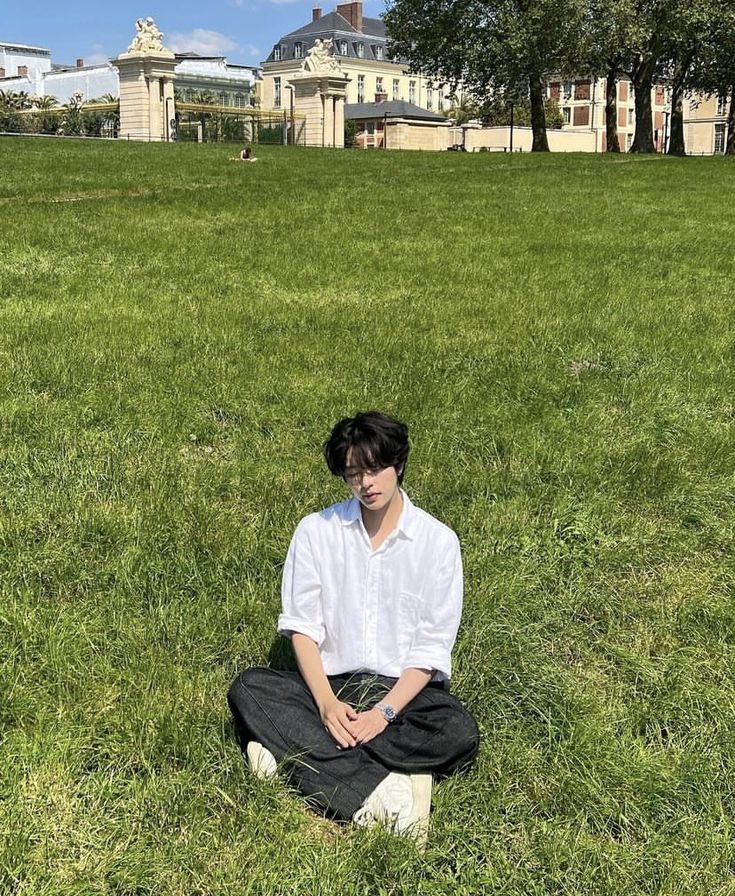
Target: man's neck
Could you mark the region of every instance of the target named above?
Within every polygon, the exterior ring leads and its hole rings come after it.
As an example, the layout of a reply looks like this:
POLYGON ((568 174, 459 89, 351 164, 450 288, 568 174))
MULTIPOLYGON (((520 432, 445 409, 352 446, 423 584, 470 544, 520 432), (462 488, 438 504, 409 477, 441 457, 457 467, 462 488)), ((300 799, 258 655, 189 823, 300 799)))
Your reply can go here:
POLYGON ((371 510, 360 504, 362 520, 368 535, 375 550, 393 530, 398 522, 403 508, 403 497, 399 488, 388 505, 378 510, 371 510))

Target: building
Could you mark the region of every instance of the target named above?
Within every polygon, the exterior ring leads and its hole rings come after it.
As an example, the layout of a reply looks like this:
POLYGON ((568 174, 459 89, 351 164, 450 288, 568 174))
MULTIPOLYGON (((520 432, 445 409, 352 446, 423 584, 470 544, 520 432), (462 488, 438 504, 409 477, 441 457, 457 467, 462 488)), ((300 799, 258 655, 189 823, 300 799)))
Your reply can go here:
POLYGON ((30 94, 37 95, 36 86, 42 83, 44 75, 52 70, 51 51, 45 48, 10 43, 0 42, 0 89, 7 90, 18 90, 23 89, 30 94), (26 86, 19 88, 15 86, 16 81, 26 86))
POLYGON ((685 145, 688 154, 697 155, 723 154, 726 148, 729 105, 733 100, 721 95, 696 94, 686 98, 684 102, 684 125, 685 145))
POLYGON ((398 100, 351 104, 346 102, 344 112, 345 118, 355 122, 357 129, 355 145, 361 148, 420 149, 436 150, 446 149, 449 144, 448 130, 450 123, 446 117, 407 102, 398 100))
POLYGON ((362 0, 353 0, 337 6, 335 10, 322 16, 321 8, 314 8, 311 22, 280 38, 263 64, 263 77, 261 95, 263 107, 276 109, 290 108, 289 81, 300 69, 305 58, 317 39, 332 41, 333 53, 348 79, 346 104, 361 104, 384 100, 392 102, 405 102, 432 112, 441 112, 447 104, 446 92, 427 78, 409 72, 407 64, 388 59, 386 30, 382 20, 364 16, 362 0))
MULTIPOLYGON (((61 104, 67 104, 73 95, 79 93, 86 101, 108 95, 119 97, 119 71, 109 62, 86 66, 83 59, 77 59, 74 65, 52 64, 50 50, 0 42, 0 90, 24 92, 31 96, 52 96, 61 104)), ((220 104, 239 107, 249 106, 254 101, 257 81, 260 73, 259 67, 229 63, 224 56, 204 57, 194 53, 176 54, 176 87, 184 100, 193 98, 195 94, 205 92, 213 94, 220 104)))
MULTIPOLYGON (((587 77, 565 82, 552 80, 547 89, 547 95, 558 103, 562 111, 564 131, 592 131, 594 138, 594 151, 605 151, 607 147, 606 122, 606 79, 587 77)), ((617 96, 618 136, 620 149, 623 153, 631 148, 635 131, 635 107, 632 83, 626 77, 617 81, 617 96)), ((660 151, 664 151, 670 113, 670 92, 662 85, 655 85, 651 93, 655 145, 660 151)))

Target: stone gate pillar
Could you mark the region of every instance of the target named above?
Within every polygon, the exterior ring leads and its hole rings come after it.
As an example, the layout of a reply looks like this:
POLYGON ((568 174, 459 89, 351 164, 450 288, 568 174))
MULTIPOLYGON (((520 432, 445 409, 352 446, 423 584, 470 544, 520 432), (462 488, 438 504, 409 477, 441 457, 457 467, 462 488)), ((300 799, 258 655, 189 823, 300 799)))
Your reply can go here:
POLYGON ((344 108, 348 78, 331 52, 332 40, 317 40, 305 60, 300 71, 290 79, 289 84, 293 87, 294 111, 305 115, 305 144, 311 146, 344 147, 344 108))
POLYGON ((111 61, 118 70, 120 87, 120 114, 119 137, 123 139, 151 141, 168 141, 172 139, 175 119, 174 86, 176 61, 173 53, 162 46, 162 35, 151 18, 136 21, 137 34, 127 51, 111 61))

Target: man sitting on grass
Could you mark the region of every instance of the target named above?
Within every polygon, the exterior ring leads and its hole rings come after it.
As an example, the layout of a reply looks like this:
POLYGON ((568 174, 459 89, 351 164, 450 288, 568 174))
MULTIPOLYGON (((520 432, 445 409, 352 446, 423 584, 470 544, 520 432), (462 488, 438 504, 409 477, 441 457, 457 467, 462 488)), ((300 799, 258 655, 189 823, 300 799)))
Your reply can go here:
POLYGON ((264 778, 275 773, 280 762, 294 784, 324 813, 363 825, 378 822, 422 840, 426 833, 431 801, 432 776, 442 777, 471 766, 480 740, 475 721, 448 689, 452 650, 460 620, 463 584, 459 543, 454 531, 413 505, 401 487, 409 452, 408 429, 403 423, 375 411, 339 421, 325 444, 324 453, 330 472, 343 478, 352 491, 352 498, 305 517, 298 525, 289 549, 282 578, 282 612, 278 621, 278 633, 291 638, 299 672, 287 672, 264 668, 247 669, 234 681, 228 696, 238 735, 253 773, 264 778))

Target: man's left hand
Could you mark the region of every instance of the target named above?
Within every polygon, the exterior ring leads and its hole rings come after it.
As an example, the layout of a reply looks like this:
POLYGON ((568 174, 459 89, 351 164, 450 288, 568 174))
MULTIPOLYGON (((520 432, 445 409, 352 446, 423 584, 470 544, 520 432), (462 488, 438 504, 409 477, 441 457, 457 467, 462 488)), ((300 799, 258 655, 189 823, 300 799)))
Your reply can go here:
POLYGON ((366 712, 358 713, 356 721, 352 724, 352 731, 356 739, 358 744, 368 742, 384 731, 389 724, 379 710, 374 708, 366 712))

